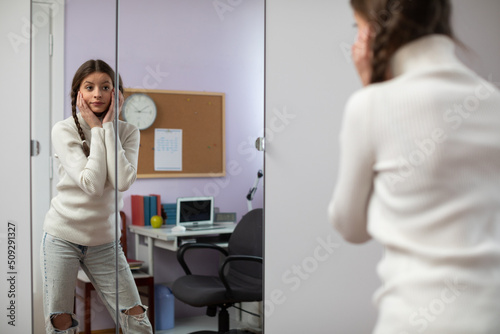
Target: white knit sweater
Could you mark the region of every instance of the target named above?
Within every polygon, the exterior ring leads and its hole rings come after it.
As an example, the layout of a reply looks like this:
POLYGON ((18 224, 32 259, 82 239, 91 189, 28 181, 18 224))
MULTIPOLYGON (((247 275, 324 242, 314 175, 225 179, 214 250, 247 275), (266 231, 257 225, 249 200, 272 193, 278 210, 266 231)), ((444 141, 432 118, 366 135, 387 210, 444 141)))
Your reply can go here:
POLYGON ((52 199, 50 208, 45 218, 44 229, 49 234, 80 245, 91 246, 112 242, 115 238, 115 187, 118 187, 118 211, 123 207, 122 192, 128 189, 136 179, 140 133, 136 127, 125 122, 119 121, 118 163, 118 178, 115 177, 115 132, 113 123, 104 123, 102 128, 95 127, 91 129, 79 113, 78 118, 87 140, 90 144, 90 155, 87 159, 83 153, 82 144, 74 119, 70 117, 56 124, 52 130, 52 138, 56 159, 59 163, 58 171, 60 180, 57 186, 58 194, 52 199))
POLYGON ((494 85, 478 76, 462 64, 455 56, 453 40, 443 36, 434 35, 419 39, 398 50, 391 63, 394 78, 383 83, 370 85, 355 93, 347 103, 340 139, 341 143, 340 168, 335 191, 329 206, 329 216, 333 226, 350 242, 364 242, 373 238, 385 246, 385 254, 378 267, 378 272, 383 284, 373 298, 379 309, 379 317, 374 333, 381 334, 425 333, 446 334, 461 334, 500 333, 500 93, 494 85))

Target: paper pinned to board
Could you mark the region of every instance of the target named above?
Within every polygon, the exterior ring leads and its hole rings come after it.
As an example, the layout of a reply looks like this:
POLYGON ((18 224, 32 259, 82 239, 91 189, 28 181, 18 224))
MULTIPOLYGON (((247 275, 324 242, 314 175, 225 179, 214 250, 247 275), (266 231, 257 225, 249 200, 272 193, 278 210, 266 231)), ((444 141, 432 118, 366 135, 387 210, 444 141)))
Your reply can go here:
POLYGON ((155 171, 182 171, 182 129, 157 129, 155 131, 154 164, 155 171))

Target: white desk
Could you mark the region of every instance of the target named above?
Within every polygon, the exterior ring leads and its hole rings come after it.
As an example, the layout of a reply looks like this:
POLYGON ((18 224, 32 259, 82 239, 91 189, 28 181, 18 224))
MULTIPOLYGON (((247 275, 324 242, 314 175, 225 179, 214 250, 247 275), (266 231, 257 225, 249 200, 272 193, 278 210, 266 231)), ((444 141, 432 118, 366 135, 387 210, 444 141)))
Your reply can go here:
POLYGON ((140 260, 139 252, 140 242, 143 238, 147 246, 147 260, 146 264, 149 275, 154 275, 154 270, 153 251, 154 247, 162 248, 172 251, 177 251, 180 238, 194 238, 202 236, 214 236, 222 234, 231 234, 234 230, 236 224, 229 224, 217 229, 190 231, 178 232, 172 232, 172 227, 154 228, 150 226, 145 226, 129 225, 129 230, 135 234, 135 259, 140 260))

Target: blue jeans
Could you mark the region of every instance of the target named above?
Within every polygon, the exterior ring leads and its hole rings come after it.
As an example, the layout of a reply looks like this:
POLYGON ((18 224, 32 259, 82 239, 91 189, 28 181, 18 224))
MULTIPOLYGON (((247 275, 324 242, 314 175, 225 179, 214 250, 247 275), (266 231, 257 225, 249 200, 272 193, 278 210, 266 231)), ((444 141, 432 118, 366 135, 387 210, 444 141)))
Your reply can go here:
MULTIPOLYGON (((45 233, 42 240, 41 249, 41 261, 43 284, 44 311, 46 322, 46 333, 78 333, 78 322, 73 314, 74 296, 78 271, 80 266, 87 275, 116 323, 115 309, 116 299, 115 258, 116 246, 115 242, 97 246, 82 246, 61 239, 45 233), (70 314, 73 321, 69 329, 62 331, 55 329, 52 324, 52 319, 61 314, 70 314)), ((119 320, 123 333, 152 333, 152 328, 146 313, 147 307, 141 304, 137 288, 128 264, 120 245, 118 261, 118 284, 120 319, 119 320), (144 313, 137 315, 128 315, 123 312, 139 305, 144 309, 144 313)))

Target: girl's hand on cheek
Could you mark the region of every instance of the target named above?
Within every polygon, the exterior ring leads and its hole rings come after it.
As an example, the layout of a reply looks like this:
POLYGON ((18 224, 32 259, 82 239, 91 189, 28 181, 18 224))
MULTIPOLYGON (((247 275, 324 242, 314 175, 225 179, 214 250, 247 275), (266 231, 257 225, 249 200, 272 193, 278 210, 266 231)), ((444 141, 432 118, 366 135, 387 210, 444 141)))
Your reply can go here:
MULTIPOLYGON (((113 122, 115 117, 115 92, 113 88, 110 106, 103 120, 103 123, 109 122, 113 122)), ((119 106, 118 111, 120 117, 120 115, 122 111, 122 107, 124 102, 124 98, 122 93, 120 90, 119 95, 119 106)))
POLYGON ((102 127, 101 122, 98 117, 94 114, 87 104, 83 98, 83 94, 79 91, 77 95, 77 106, 83 118, 86 122, 91 128, 96 127, 102 127))
POLYGON ((120 90, 119 95, 119 116, 121 115, 122 109, 124 102, 124 97, 122 92, 120 90))
POLYGON ((103 119, 103 123, 111 122, 115 121, 114 120, 115 111, 114 88, 111 95, 111 102, 109 106, 108 110, 105 115, 103 119))
POLYGON ((370 27, 366 25, 358 31, 357 39, 356 40, 352 47, 352 58, 359 75, 362 82, 363 86, 365 86, 369 84, 371 80, 372 68, 371 69, 372 52, 370 43, 372 36, 370 27))

